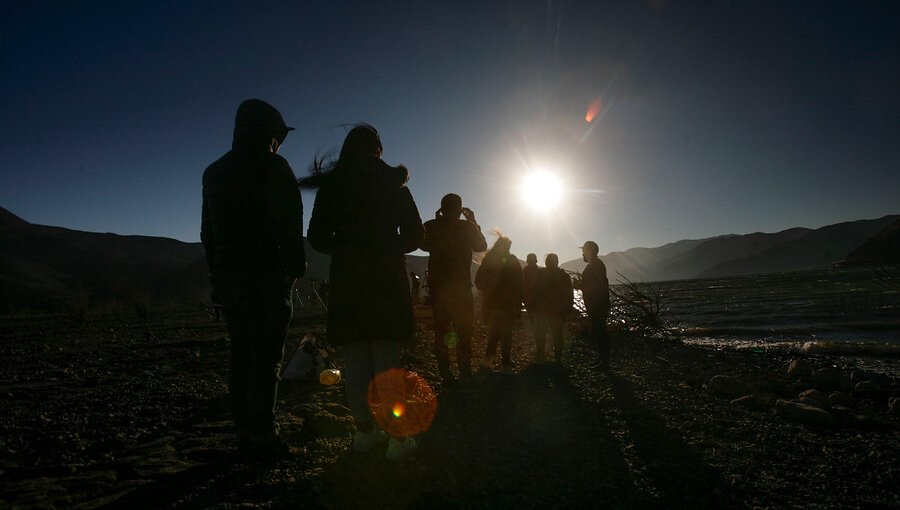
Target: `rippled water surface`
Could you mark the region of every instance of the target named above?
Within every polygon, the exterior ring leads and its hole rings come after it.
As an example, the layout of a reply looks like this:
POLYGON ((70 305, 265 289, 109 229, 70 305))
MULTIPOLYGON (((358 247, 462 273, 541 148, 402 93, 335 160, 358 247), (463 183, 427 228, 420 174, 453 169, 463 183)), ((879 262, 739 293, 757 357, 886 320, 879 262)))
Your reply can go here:
POLYGON ((900 267, 855 267, 826 269, 722 278, 660 282, 651 284, 663 292, 663 302, 674 322, 683 328, 685 340, 719 342, 723 341, 776 343, 837 342, 891 344, 900 348, 900 267))

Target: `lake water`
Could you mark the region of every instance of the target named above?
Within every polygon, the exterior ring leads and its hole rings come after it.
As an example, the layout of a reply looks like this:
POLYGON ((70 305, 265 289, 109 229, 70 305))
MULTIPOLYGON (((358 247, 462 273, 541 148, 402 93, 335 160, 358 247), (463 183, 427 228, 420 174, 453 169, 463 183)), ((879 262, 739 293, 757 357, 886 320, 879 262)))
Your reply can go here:
MULTIPOLYGON (((879 353, 900 354, 900 267, 852 267, 721 278, 658 282, 651 284, 662 292, 664 308, 668 308, 670 319, 681 328, 684 340, 691 343, 734 344, 751 346, 783 344, 794 347, 828 345, 846 348, 864 343, 879 353)), ((614 274, 610 283, 616 283, 614 274)))

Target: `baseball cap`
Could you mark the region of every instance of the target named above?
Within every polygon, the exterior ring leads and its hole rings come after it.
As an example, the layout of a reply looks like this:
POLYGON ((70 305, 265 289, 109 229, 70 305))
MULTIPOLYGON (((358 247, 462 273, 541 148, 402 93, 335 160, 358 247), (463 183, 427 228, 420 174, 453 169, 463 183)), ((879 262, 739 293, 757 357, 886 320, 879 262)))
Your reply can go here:
POLYGON ((599 252, 599 247, 596 242, 590 241, 588 241, 578 248, 583 249, 587 249, 595 252, 599 252))

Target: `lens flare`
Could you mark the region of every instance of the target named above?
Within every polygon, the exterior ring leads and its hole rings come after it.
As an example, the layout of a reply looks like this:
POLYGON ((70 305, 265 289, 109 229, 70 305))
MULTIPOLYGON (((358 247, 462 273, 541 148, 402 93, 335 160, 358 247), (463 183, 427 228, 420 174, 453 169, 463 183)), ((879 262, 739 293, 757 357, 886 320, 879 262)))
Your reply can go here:
POLYGON ((444 334, 444 341, 445 345, 449 348, 453 348, 457 346, 459 340, 458 336, 455 332, 451 331, 444 334))
POLYGON ((435 417, 437 409, 437 397, 428 382, 416 373, 401 369, 394 368, 377 374, 368 386, 368 403, 370 412, 380 427, 394 437, 406 437, 421 434, 429 429, 435 417))
POLYGON ((595 98, 588 106, 587 111, 585 117, 585 121, 589 123, 591 122, 598 116, 602 109, 602 103, 600 98, 595 98))

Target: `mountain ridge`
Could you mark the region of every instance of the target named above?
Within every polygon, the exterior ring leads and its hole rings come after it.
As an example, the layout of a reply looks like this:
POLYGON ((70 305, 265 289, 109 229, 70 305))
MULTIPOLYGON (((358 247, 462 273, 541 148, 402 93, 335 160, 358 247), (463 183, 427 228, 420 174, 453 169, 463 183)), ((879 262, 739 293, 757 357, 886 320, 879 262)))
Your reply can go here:
MULTIPOLYGON (((162 237, 86 232, 60 227, 32 224, 0 206, 0 282, 4 289, 0 297, 0 310, 35 309, 66 309, 79 300, 109 301, 138 299, 187 305, 208 305, 210 290, 204 253, 201 243, 190 243, 162 237)), ((681 240, 653 248, 638 247, 603 255, 611 282, 616 283, 618 273, 633 281, 660 281, 790 270, 829 265, 842 260, 879 233, 900 221, 900 215, 889 215, 878 219, 849 221, 814 229, 798 227, 773 233, 730 234, 701 239, 681 240)), ((329 256, 316 252, 305 239, 309 269, 300 286, 308 286, 312 279, 328 279, 329 256)), ((407 269, 424 278, 428 256, 407 255, 407 269)), ((580 272, 586 264, 578 259, 560 264, 564 269, 580 272)))

